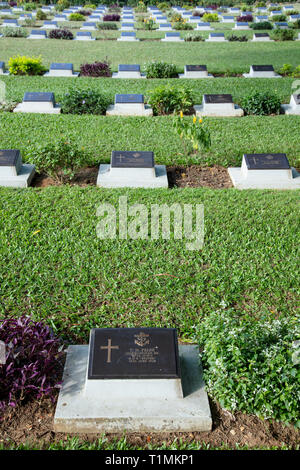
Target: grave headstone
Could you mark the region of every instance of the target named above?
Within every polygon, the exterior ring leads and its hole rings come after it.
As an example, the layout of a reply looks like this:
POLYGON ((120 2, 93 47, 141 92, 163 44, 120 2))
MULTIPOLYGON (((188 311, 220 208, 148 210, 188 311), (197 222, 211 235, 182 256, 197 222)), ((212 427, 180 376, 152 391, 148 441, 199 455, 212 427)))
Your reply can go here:
POLYGON ((28 39, 45 39, 47 38, 47 34, 46 31, 42 30, 31 30, 31 32, 29 36, 28 35, 28 39))
POLYGON ((257 41, 269 41, 269 42, 271 41, 270 37, 268 33, 254 33, 254 35, 252 41, 256 42, 257 41))
POLYGON ((94 37, 93 39, 91 32, 87 31, 80 31, 76 33, 76 38, 75 36, 74 40, 94 41, 95 39, 94 37))
POLYGON ((23 165, 21 155, 19 150, 0 149, 0 186, 11 187, 18 187, 20 188, 29 186, 35 173, 35 166, 28 164, 24 164, 23 165))
POLYGON ((121 33, 121 37, 118 38, 117 41, 138 41, 140 40, 136 38, 136 34, 135 32, 127 31, 129 32, 126 31, 122 32, 121 33))
POLYGON ((106 115, 113 115, 136 116, 152 116, 153 112, 152 108, 144 104, 144 96, 141 94, 115 94, 115 101, 114 105, 109 106, 106 112, 106 115))
POLYGON ((234 104, 231 94, 203 94, 203 100, 202 105, 195 105, 194 107, 197 116, 228 117, 240 117, 244 115, 243 110, 239 106, 234 104))
POLYGON ((59 394, 54 420, 54 432, 82 432, 86 433, 105 432, 144 432, 211 431, 212 422, 207 395, 205 391, 198 347, 194 345, 178 345, 176 330, 167 328, 105 328, 91 330, 89 346, 70 346, 67 355, 62 387, 59 394))
POLYGON ((180 74, 178 78, 213 78, 213 75, 209 74, 208 74, 206 65, 185 65, 184 68, 184 74, 180 74))
POLYGON ((74 73, 73 67, 73 63, 51 63, 49 72, 45 72, 44 76, 49 77, 78 77, 79 73, 74 73))
POLYGON ((58 27, 57 22, 55 21, 44 21, 44 23, 42 27, 42 28, 49 29, 57 29, 58 27))
POLYGON ((251 65, 250 68, 250 73, 246 73, 242 75, 246 78, 281 78, 281 75, 275 73, 274 69, 272 65, 251 65))
POLYGON ((0 75, 7 75, 10 73, 7 71, 6 70, 4 61, 0 61, 0 75))
POLYGON ((184 39, 180 37, 180 33, 174 32, 166 32, 165 34, 165 38, 162 38, 161 41, 164 42, 180 42, 184 41, 184 39))
POLYGON ((113 73, 112 77, 115 78, 137 78, 137 79, 141 78, 145 78, 145 74, 141 74, 140 67, 140 65, 136 64, 120 64, 118 67, 118 71, 117 73, 113 73))
POLYGON ((211 26, 209 22, 198 22, 197 25, 196 30, 199 31, 209 31, 213 29, 211 26))
POLYGON ((81 28, 80 29, 80 30, 84 30, 91 31, 97 30, 97 27, 95 22, 84 22, 81 28))
POLYGON ((270 153, 265 153, 261 154, 244 154, 243 157, 241 168, 227 168, 233 185, 239 189, 300 189, 300 175, 295 169, 290 167, 286 154, 282 153, 278 153, 274 154, 270 153))
POLYGON ((57 114, 61 113, 61 109, 55 102, 54 93, 50 92, 26 92, 23 98, 23 102, 17 105, 13 112, 34 113, 57 114))
POLYGON ((290 115, 300 115, 300 94, 298 93, 293 93, 290 99, 290 103, 288 104, 283 104, 281 107, 285 114, 290 115))

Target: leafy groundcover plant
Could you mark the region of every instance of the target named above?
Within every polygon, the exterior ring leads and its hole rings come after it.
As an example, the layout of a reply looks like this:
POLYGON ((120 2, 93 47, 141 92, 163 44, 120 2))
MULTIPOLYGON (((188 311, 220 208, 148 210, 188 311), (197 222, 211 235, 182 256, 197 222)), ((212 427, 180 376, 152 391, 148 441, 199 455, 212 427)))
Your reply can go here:
POLYGON ((112 74, 109 62, 105 61, 101 62, 97 62, 90 64, 87 63, 80 66, 80 72, 81 76, 98 77, 111 77, 112 74))
POLYGON ((194 103, 191 90, 187 88, 183 87, 177 87, 169 85, 161 86, 149 91, 149 95, 148 102, 153 109, 154 115, 166 115, 174 113, 178 113, 181 111, 185 114, 190 112, 192 107, 194 103))
POLYGON ((300 428, 299 411, 300 375, 300 318, 296 316, 287 318, 272 318, 271 314, 258 320, 252 316, 237 316, 234 311, 223 310, 211 313, 199 326, 197 333, 204 347, 202 358, 205 368, 205 379, 208 390, 220 403, 222 407, 233 411, 239 410, 266 418, 270 418, 293 424, 300 428))
POLYGON ((281 102, 279 97, 275 94, 268 92, 257 92, 255 91, 250 94, 242 99, 241 106, 246 114, 251 115, 264 115, 279 114, 280 112, 281 102))
POLYGON ((146 77, 149 79, 154 78, 174 78, 178 76, 178 73, 176 65, 167 63, 162 61, 151 61, 153 62, 146 63, 143 68, 144 72, 146 73, 146 77))
POLYGON ((6 355, 6 360, 5 364, 0 364, 0 413, 8 406, 14 407, 23 400, 30 397, 39 398, 45 395, 53 397, 55 391, 59 386, 59 380, 61 367, 60 363, 63 353, 63 346, 59 340, 54 336, 49 327, 42 322, 35 322, 29 317, 24 316, 18 319, 8 318, 0 321, 0 340, 5 343, 6 355))
POLYGON ((85 114, 104 115, 108 106, 111 102, 110 98, 106 95, 99 91, 90 88, 84 89, 80 89, 76 87, 69 89, 68 93, 66 93, 61 101, 62 112, 66 114, 85 114))
POLYGON ((70 30, 66 29, 54 29, 49 32, 49 38, 52 39, 60 39, 71 40, 74 38, 73 34, 70 30))
POLYGON ((18 55, 10 58, 8 62, 8 66, 10 74, 15 75, 41 75, 47 70, 42 64, 42 57, 34 57, 22 56, 18 55))

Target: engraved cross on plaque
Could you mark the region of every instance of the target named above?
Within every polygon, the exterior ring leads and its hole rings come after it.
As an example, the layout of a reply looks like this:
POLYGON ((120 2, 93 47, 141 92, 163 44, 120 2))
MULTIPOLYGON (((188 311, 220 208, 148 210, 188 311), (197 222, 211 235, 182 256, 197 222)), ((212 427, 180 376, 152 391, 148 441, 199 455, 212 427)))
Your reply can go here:
POLYGON ((112 346, 111 343, 112 340, 109 337, 108 341, 108 345, 106 346, 101 346, 100 349, 102 350, 107 349, 107 363, 111 363, 111 353, 112 349, 119 349, 119 346, 112 346))

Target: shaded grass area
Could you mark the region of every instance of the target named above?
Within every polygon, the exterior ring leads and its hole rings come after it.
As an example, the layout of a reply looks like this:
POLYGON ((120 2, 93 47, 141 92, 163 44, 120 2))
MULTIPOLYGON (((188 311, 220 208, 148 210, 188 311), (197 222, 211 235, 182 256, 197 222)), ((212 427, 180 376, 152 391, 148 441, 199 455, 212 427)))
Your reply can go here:
MULTIPOLYGON (((77 70, 82 62, 91 62, 108 57, 115 70, 120 63, 144 63, 151 60, 163 60, 182 67, 186 64, 206 64, 214 72, 230 71, 239 73, 248 71, 250 64, 271 64, 275 67, 280 67, 285 63, 289 63, 295 66, 299 65, 300 43, 296 41, 261 43, 254 43, 250 42, 244 43, 207 43, 203 42, 165 43, 158 41, 142 41, 137 43, 110 41, 94 41, 90 42, 78 41, 44 40, 30 40, 22 38, 2 38, 0 42, 1 60, 8 61, 9 57, 17 54, 26 55, 42 55, 45 65, 49 66, 51 62, 72 62, 77 70)), ((237 32, 240 34, 245 32, 237 32)))
POLYGON ((177 327, 180 337, 198 341, 196 327, 203 317, 221 308, 235 309, 236 315, 248 313, 258 318, 271 312, 276 316, 290 316, 295 311, 299 289, 299 247, 296 235, 299 230, 299 191, 251 191, 194 189, 186 190, 103 190, 93 187, 83 188, 66 186, 41 190, 17 190, 0 188, 0 229, 1 247, 0 270, 0 316, 30 314, 35 318, 44 319, 55 331, 69 341, 88 342, 89 329, 97 327, 127 327, 140 326, 177 327), (100 240, 96 235, 97 218, 95 209, 102 203, 111 203, 118 212, 119 196, 127 196, 129 206, 135 203, 145 203, 149 211, 152 204, 204 204, 205 218, 205 237, 203 250, 189 251, 186 247, 186 240, 174 240, 171 229, 171 240, 143 240, 100 240))
POLYGON ((287 116, 259 117, 251 116, 240 118, 207 118, 212 138, 212 145, 208 152, 202 155, 198 154, 187 157, 182 141, 175 133, 172 126, 172 117, 168 116, 147 118, 141 117, 114 117, 83 115, 47 115, 0 113, 0 148, 20 148, 25 161, 29 147, 35 148, 59 138, 64 138, 85 149, 87 153, 87 164, 96 164, 109 161, 112 150, 150 150, 154 151, 156 162, 160 164, 201 164, 229 166, 233 165, 240 166, 243 153, 286 153, 292 166, 300 168, 299 116, 287 116))

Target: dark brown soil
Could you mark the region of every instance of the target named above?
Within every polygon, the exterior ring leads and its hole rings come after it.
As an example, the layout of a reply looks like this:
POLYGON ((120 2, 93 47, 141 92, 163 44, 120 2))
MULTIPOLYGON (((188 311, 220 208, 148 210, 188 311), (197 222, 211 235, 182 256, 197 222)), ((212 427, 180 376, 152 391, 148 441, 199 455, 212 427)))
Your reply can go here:
POLYGON ((228 188, 232 187, 231 179, 226 168, 218 166, 210 167, 203 167, 195 165, 187 167, 182 166, 168 167, 168 177, 170 186, 185 187, 207 187, 216 189, 223 188, 228 188))
MULTIPOLYGON (((213 416, 213 428, 211 432, 174 433, 170 434, 166 433, 160 434, 155 433, 133 434, 127 434, 126 438, 128 445, 147 448, 147 444, 160 445, 165 442, 170 444, 176 437, 181 438, 186 442, 191 442, 195 441, 207 444, 212 448, 223 446, 234 449, 237 445, 252 448, 265 448, 287 446, 294 450, 300 443, 300 431, 291 426, 287 426, 267 420, 261 420, 255 416, 244 414, 240 412, 233 414, 220 408, 216 403, 210 403, 213 416)), ((43 399, 7 411, 2 422, 0 422, 0 443, 8 446, 10 442, 16 445, 23 443, 30 443, 46 447, 48 444, 68 439, 65 434, 53 432, 53 420, 55 405, 48 399, 43 399)), ((96 435, 76 435, 83 441, 93 441, 100 438, 101 434, 96 435)), ((117 437, 124 437, 109 434, 105 436, 110 440, 117 437)))
MULTIPOLYGON (((216 189, 233 187, 226 168, 218 166, 210 167, 204 167, 193 165, 188 167, 180 166, 175 166, 167 167, 168 176, 170 187, 205 187, 214 188, 216 189)), ((71 185, 78 185, 83 187, 96 184, 98 172, 98 166, 93 167, 88 167, 79 170, 72 181, 71 185)), ((63 183, 56 181, 44 174, 40 174, 35 176, 31 185, 38 188, 44 188, 50 186, 55 186, 63 184, 63 183)))

